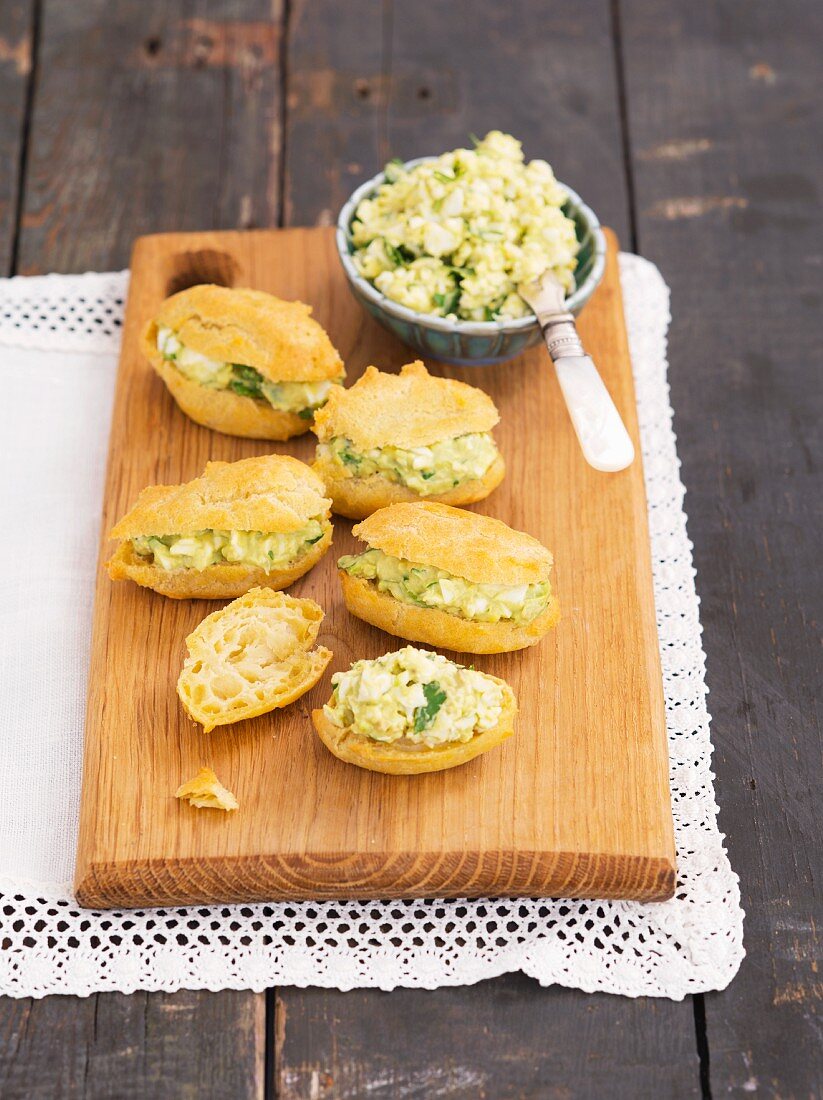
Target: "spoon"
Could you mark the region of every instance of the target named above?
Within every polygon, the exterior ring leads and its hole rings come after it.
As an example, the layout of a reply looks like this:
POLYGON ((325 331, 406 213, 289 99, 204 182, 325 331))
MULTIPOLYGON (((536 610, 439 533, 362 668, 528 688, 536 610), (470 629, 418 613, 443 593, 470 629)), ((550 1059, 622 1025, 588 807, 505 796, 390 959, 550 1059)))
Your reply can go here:
POLYGON ((518 293, 535 313, 549 351, 572 423, 584 456, 591 466, 602 472, 616 472, 627 468, 634 460, 634 447, 617 409, 592 359, 586 355, 576 329, 573 315, 565 309, 565 290, 552 271, 547 271, 537 280, 518 286, 518 293))

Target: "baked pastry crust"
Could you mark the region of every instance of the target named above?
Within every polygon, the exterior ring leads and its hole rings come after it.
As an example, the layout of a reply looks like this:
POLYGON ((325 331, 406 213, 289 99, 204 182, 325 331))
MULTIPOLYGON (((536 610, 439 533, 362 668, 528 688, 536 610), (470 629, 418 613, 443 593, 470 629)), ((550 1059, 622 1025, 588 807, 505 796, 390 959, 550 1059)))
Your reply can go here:
POLYGON ((322 608, 312 600, 294 598, 260 586, 205 618, 186 639, 188 654, 177 684, 177 691, 186 712, 208 732, 215 727, 249 719, 288 705, 306 693, 320 678, 332 657, 331 651, 315 644, 324 615, 322 608))
POLYGON ((287 588, 317 564, 331 544, 332 536, 330 523, 322 538, 310 547, 306 553, 288 568, 266 572, 258 567, 232 563, 212 565, 203 570, 185 569, 170 571, 147 561, 135 553, 129 541, 123 542, 107 564, 108 573, 112 580, 130 580, 169 598, 180 599, 230 599, 238 597, 259 586, 280 590, 287 588))
POLYGON ((314 431, 322 442, 337 436, 347 437, 359 451, 390 445, 407 449, 423 446, 462 434, 488 432, 499 422, 499 414, 491 398, 480 389, 458 381, 431 376, 420 360, 402 367, 399 374, 385 373, 370 365, 358 381, 348 389, 338 386, 332 387, 327 402, 314 416, 314 431))
MULTIPOLYGON (((314 462, 312 468, 321 477, 332 500, 332 510, 337 514, 356 520, 364 519, 379 509, 393 504, 420 501, 420 496, 408 487, 377 473, 365 479, 352 476, 349 470, 329 458, 321 457, 314 462)), ((425 501, 456 505, 467 505, 486 498, 501 482, 505 473, 505 462, 499 454, 482 478, 465 481, 444 493, 428 496, 425 501)))
POLYGON ((425 608, 406 603, 385 592, 379 591, 375 584, 361 577, 353 577, 341 570, 339 574, 346 608, 358 618, 390 634, 410 641, 421 642, 452 651, 477 654, 509 652, 535 645, 559 622, 560 610, 556 597, 551 596, 545 610, 528 624, 517 624, 511 621, 481 622, 462 618, 436 608, 425 608))
POLYGON ((146 487, 131 510, 112 530, 110 538, 124 540, 106 567, 112 580, 128 579, 168 597, 214 599, 239 597, 258 584, 273 589, 284 589, 314 566, 331 544, 332 526, 329 517, 330 500, 323 495, 323 483, 309 467, 288 455, 269 455, 232 462, 208 462, 202 476, 182 485, 146 487), (289 567, 266 572, 259 567, 236 563, 220 563, 201 570, 186 568, 168 571, 135 553, 130 540, 138 536, 192 534, 202 530, 232 530, 288 533, 305 527, 314 518, 319 516, 324 535, 289 567))
POLYGON ((549 579, 553 561, 551 552, 531 535, 512 529, 500 520, 440 503, 419 502, 395 504, 377 511, 353 528, 353 533, 375 548, 394 557, 438 568, 472 582, 511 585, 538 583, 549 579))
POLYGON ((186 289, 166 299, 160 306, 154 322, 154 337, 158 326, 172 328, 183 345, 212 359, 253 367, 271 381, 316 381, 339 377, 345 374, 342 361, 324 329, 311 317, 312 307, 298 301, 285 301, 265 292, 246 288, 231 288, 210 284, 201 284, 186 289))
POLYGON ((203 386, 187 378, 160 354, 156 346, 152 346, 148 328, 144 343, 144 352, 156 372, 164 382, 179 407, 190 419, 203 426, 225 434, 253 439, 284 441, 308 432, 312 423, 295 413, 275 409, 266 402, 237 394, 230 390, 219 390, 203 386))
POLYGON ((143 352, 183 412, 201 426, 240 437, 282 441, 306 433, 312 424, 296 413, 274 409, 265 401, 200 385, 185 376, 157 349, 157 331, 160 326, 172 328, 184 345, 212 359, 252 366, 271 381, 318 381, 346 376, 342 360, 322 327, 311 318, 311 307, 300 302, 287 302, 261 291, 204 284, 185 289, 162 302, 156 318, 145 325, 142 336, 143 352))
POLYGON ((309 466, 288 455, 266 455, 232 462, 208 462, 202 476, 181 485, 148 487, 142 490, 135 505, 112 529, 110 538, 125 539, 148 535, 190 534, 203 530, 232 530, 274 532, 290 532, 300 529, 317 516, 328 517, 331 501, 326 497, 323 483, 309 466))
POLYGON ((312 717, 315 728, 324 745, 339 759, 371 771, 400 775, 408 775, 439 771, 458 766, 495 747, 514 733, 514 723, 517 711, 515 698, 508 684, 492 676, 504 688, 504 702, 499 722, 492 729, 477 734, 468 742, 454 742, 431 748, 416 745, 404 746, 379 742, 332 723, 322 709, 313 710, 312 717))

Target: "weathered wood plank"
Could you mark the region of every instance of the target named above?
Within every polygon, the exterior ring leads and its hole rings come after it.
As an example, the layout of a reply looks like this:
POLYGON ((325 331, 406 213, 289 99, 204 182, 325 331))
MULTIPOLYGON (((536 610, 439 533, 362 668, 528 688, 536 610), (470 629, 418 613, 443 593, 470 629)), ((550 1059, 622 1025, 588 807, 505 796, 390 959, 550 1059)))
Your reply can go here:
POLYGON ((279 202, 281 0, 117 0, 93 0, 80 4, 65 1, 46 3, 42 19, 39 76, 35 97, 20 245, 20 273, 126 267, 133 238, 148 231, 245 227, 277 223, 279 202))
POLYGON ((599 1100, 624 1096, 637 1100, 700 1096, 693 1032, 672 1025, 671 1003, 663 1001, 633 1001, 612 997, 586 997, 572 990, 544 989, 525 977, 512 975, 469 988, 436 990, 355 991, 342 995, 320 990, 282 991, 278 999, 278 1040, 275 1061, 279 1100, 355 1100, 367 1096, 376 1100, 442 1096, 454 1100, 520 1100, 551 1097, 599 1100))
MULTIPOLYGON (((280 0, 231 0, 193 3, 128 0, 76 4, 66 0, 46 0, 41 21, 41 63, 34 102, 19 271, 106 269, 126 265, 133 237, 150 229, 265 224, 277 221, 280 135, 280 0)), ((6 1100, 51 1100, 55 1097, 168 1098, 189 1095, 257 1098, 264 1094, 265 996, 228 991, 96 996, 86 999, 0 1000, 0 1095, 6 1100)), ((28 64, 26 5, 0 6, 0 152, 18 162, 12 147, 14 112, 19 116, 19 82, 11 78, 12 68, 28 64)), ((7 262, 11 238, 5 227, 6 209, 0 204, 0 266, 7 262)), ((16 184, 14 174, 1 174, 0 203, 16 184)))
MULTIPOLYGON (((528 156, 544 156, 626 240, 630 221, 624 171, 609 3, 593 0, 566 8, 527 2, 473 4, 471 10, 442 1, 416 5, 348 0, 345 23, 334 0, 294 0, 290 20, 284 201, 285 224, 328 224, 352 189, 394 155, 408 157, 449 148, 491 128, 507 129, 523 138, 528 156)), ((700 1095, 691 1003, 627 1000, 557 989, 545 990, 523 977, 512 977, 454 990, 337 993, 283 988, 277 997, 278 1071, 282 1097, 413 1096, 536 1096, 647 1097, 700 1095)))
POLYGON ((4 1100, 55 1100, 82 1097, 86 1100, 178 1100, 180 1096, 230 1097, 234 1100, 261 1100, 264 1094, 265 1024, 265 998, 234 991, 210 993, 184 991, 173 994, 101 994, 85 999, 61 997, 0 1002, 0 1094, 4 1100))
POLYGON ((705 998, 713 1094, 807 1097, 823 1092, 823 1057, 816 1011, 823 992, 817 927, 821 886, 820 732, 815 693, 819 687, 820 570, 819 566, 821 401, 820 267, 823 104, 819 63, 823 8, 812 0, 746 5, 727 0, 709 5, 680 0, 624 0, 623 26, 640 248, 660 264, 673 289, 673 324, 670 341, 671 380, 705 632, 720 820, 742 886, 748 958, 728 991, 705 998))
POLYGON ((3 166, 0 176, 0 275, 12 274, 15 233, 19 193, 21 160, 25 138, 25 120, 29 83, 31 76, 35 14, 35 0, 19 0, 0 6, 0 125, 0 162, 3 166))

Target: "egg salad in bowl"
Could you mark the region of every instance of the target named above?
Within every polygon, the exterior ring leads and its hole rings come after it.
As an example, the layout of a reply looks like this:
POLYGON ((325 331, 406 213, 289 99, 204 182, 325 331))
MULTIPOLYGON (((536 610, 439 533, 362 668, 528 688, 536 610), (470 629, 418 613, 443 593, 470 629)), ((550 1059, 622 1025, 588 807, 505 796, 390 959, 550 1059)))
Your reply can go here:
POLYGON ((568 194, 544 160, 525 161, 519 140, 494 130, 472 149, 457 149, 409 168, 397 161, 387 165, 386 179, 373 196, 362 200, 356 208, 351 228, 355 268, 387 297, 418 312, 478 321, 524 317, 531 311, 515 290, 518 284, 534 280, 550 268, 568 291, 573 286, 578 246, 574 222, 562 210, 568 194))
POLYGON ((466 365, 505 361, 540 340, 540 331, 533 313, 516 288, 551 271, 566 290, 566 308, 577 313, 594 290, 604 272, 605 239, 595 215, 570 188, 558 181, 546 160, 525 160, 520 141, 499 131, 491 131, 471 148, 459 148, 435 157, 390 162, 382 173, 356 191, 340 213, 337 236, 338 251, 353 292, 374 317, 423 355, 466 365))

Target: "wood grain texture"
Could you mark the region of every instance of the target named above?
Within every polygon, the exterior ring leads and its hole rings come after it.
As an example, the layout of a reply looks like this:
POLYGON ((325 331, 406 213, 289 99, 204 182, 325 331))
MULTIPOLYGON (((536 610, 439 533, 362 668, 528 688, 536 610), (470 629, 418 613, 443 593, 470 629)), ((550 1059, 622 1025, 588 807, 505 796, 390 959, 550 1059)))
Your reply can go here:
POLYGON ((264 1093, 265 1036, 265 998, 261 995, 227 990, 216 994, 188 991, 173 993, 98 994, 87 998, 54 997, 0 1001, 0 1094, 4 1100, 176 1100, 183 1097, 226 1098, 233 1100, 262 1100, 264 1093))
POLYGON ((277 224, 278 219, 281 109, 279 63, 281 0, 86 0, 82 3, 46 2, 42 15, 40 60, 33 114, 19 252, 19 273, 118 269, 126 266, 134 237, 145 232, 277 224))
MULTIPOLYGON (((483 509, 541 537, 556 552, 556 585, 566 617, 551 637, 532 650, 475 661, 512 684, 520 704, 519 733, 505 746, 457 770, 409 779, 364 772, 335 760, 312 733, 307 714, 329 696, 328 676, 296 705, 278 713, 206 735, 185 720, 174 690, 185 636, 213 605, 166 599, 99 573, 93 636, 77 887, 80 902, 93 907, 265 898, 556 894, 571 896, 664 898, 674 890, 674 854, 668 794, 666 739, 642 472, 639 462, 622 475, 602 476, 585 465, 541 349, 506 367, 453 373, 484 385, 501 407, 500 445, 509 465, 508 478, 483 509), (239 798, 242 811, 229 817, 195 811, 176 802, 173 790, 206 763, 239 798)), ((103 528, 107 531, 147 482, 173 483, 196 475, 209 458, 232 459, 273 449, 273 445, 212 434, 184 418, 139 354, 136 335, 167 292, 186 279, 226 278, 311 302, 355 378, 369 361, 396 368, 410 356, 351 301, 334 251, 332 230, 289 230, 246 234, 167 235, 144 239, 136 245, 113 422, 103 528)), ((355 546, 347 521, 336 521, 334 549, 292 591, 314 597, 328 612, 320 638, 335 654, 330 671, 395 648, 398 643, 348 615, 342 604, 334 561, 355 546)), ((608 275, 580 324, 635 437, 636 417, 612 237, 608 275)), ((304 437, 284 450, 309 459, 314 445, 304 437)))
POLYGON ((25 127, 32 68, 35 26, 35 0, 18 0, 0 4, 0 162, 3 166, 0 176, 0 274, 14 274, 14 250, 17 228, 18 202, 22 186, 21 169, 25 152, 25 127))
POLYGON ((392 1100, 445 1097, 449 1100, 543 1100, 547 1098, 658 1100, 701 1096, 692 1029, 676 1026, 677 1010, 687 1007, 662 1000, 594 996, 563 988, 545 989, 523 975, 508 975, 470 988, 392 991, 354 990, 344 995, 322 989, 284 990, 277 996, 278 1031, 275 1061, 277 1096, 282 1100, 362 1100, 392 1100))
POLYGON ((548 158, 559 177, 580 192, 624 243, 629 239, 629 220, 608 0, 587 0, 569 7, 540 5, 531 0, 512 0, 504 5, 488 0, 472 2, 470 20, 463 8, 447 0, 429 0, 424 4, 377 3, 372 0, 346 0, 346 26, 358 29, 344 33, 336 0, 292 0, 288 44, 288 87, 284 173, 284 225, 330 224, 353 189, 395 156, 408 158, 456 147, 495 127, 522 138, 527 156, 548 158))
POLYGON ((803 0, 743 7, 728 0, 709 5, 653 0, 623 2, 628 97, 641 250, 660 265, 672 286, 671 385, 704 628, 720 821, 741 884, 747 957, 728 990, 704 998, 713 1095, 809 1098, 823 1093, 823 1057, 818 1016, 823 987, 820 976, 821 819, 820 640, 821 423, 823 416, 820 265, 823 104, 818 46, 823 36, 823 7, 803 0))

